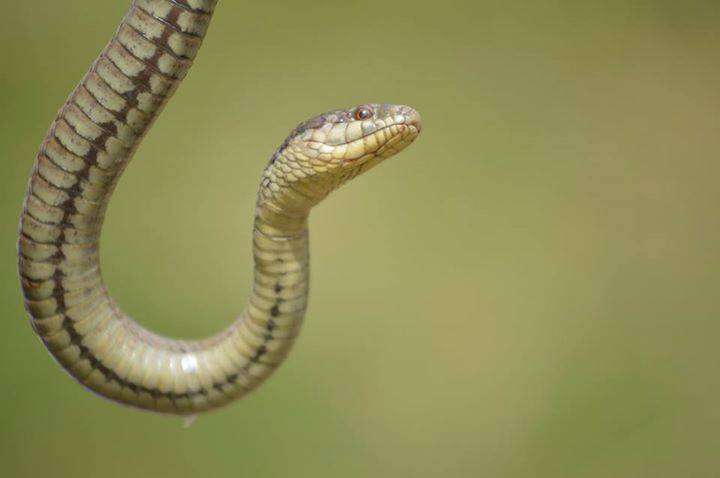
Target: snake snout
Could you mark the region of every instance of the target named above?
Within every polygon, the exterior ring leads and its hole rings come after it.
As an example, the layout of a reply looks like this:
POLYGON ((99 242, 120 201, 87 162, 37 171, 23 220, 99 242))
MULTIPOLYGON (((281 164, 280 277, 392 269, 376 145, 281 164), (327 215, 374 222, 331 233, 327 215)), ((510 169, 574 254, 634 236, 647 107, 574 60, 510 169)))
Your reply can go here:
POLYGON ((418 111, 408 106, 403 106, 401 111, 405 119, 405 123, 409 125, 414 127, 418 133, 422 130, 422 123, 421 116, 418 111))

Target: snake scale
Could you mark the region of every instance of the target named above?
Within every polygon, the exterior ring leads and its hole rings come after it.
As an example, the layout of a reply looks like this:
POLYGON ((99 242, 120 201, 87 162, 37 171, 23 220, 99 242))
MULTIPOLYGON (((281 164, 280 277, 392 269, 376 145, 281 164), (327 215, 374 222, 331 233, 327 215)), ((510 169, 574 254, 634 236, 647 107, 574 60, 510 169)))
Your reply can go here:
POLYGON ((298 333, 307 305, 309 272, 308 255, 308 220, 310 209, 334 189, 408 146, 420 133, 420 117, 414 109, 403 105, 365 104, 351 109, 330 111, 298 125, 276 151, 263 171, 255 208, 253 236, 254 278, 249 300, 242 314, 226 329, 204 340, 175 340, 151 333, 122 312, 108 293, 100 272, 99 243, 104 214, 115 186, 141 140, 192 65, 218 0, 133 0, 115 34, 61 108, 40 146, 30 177, 21 216, 18 248, 20 281, 32 327, 55 359, 82 385, 104 397, 137 408, 170 414, 191 415, 227 404, 254 389, 283 361, 298 333))

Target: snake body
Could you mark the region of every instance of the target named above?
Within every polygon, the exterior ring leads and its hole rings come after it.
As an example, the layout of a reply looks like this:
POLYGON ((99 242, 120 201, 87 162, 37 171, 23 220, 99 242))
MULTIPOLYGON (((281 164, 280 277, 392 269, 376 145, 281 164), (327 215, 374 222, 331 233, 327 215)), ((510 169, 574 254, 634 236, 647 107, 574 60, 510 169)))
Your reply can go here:
POLYGON ((43 140, 32 170, 21 216, 19 242, 19 271, 21 284, 32 327, 55 359, 80 383, 103 397, 138 408, 173 414, 193 414, 224 405, 256 388, 284 359, 298 333, 306 309, 308 293, 308 218, 310 209, 334 189, 409 145, 420 132, 420 116, 408 106, 375 104, 328 112, 298 125, 272 156, 262 175, 256 203, 253 234, 254 280, 246 310, 225 330, 209 338, 197 341, 166 339, 143 328, 121 311, 109 294, 100 273, 99 244, 101 229, 109 199, 122 173, 142 139, 191 66, 208 27, 217 0, 134 0, 115 34, 61 108, 43 140))

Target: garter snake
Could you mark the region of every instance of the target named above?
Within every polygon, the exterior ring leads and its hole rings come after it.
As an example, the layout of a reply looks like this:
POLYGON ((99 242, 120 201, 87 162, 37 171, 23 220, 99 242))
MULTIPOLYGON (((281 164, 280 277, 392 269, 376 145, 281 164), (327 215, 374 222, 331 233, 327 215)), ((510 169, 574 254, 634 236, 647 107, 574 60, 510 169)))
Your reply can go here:
POLYGON ((32 327, 55 359, 82 385, 106 398, 142 409, 173 414, 193 414, 226 404, 257 387, 284 359, 298 333, 306 310, 308 291, 308 219, 311 208, 339 186, 407 147, 420 133, 420 117, 414 109, 403 105, 369 104, 325 113, 298 125, 275 152, 262 173, 255 210, 253 236, 254 278, 249 300, 242 314, 225 330, 209 338, 195 341, 165 338, 148 331, 122 312, 108 293, 100 272, 99 241, 105 211, 115 186, 142 139, 191 66, 207 30, 217 0, 134 0, 114 35, 61 108, 41 144, 30 177, 21 216, 18 248, 20 282, 32 327))

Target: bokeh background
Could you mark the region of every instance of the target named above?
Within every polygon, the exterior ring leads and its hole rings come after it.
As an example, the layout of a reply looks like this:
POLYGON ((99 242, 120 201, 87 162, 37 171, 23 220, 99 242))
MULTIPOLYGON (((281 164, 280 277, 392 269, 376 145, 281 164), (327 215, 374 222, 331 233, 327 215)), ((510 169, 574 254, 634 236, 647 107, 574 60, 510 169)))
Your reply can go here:
POLYGON ((199 337, 217 331, 242 310, 251 277, 251 216, 257 179, 269 155, 296 123, 324 110, 376 101, 412 104, 424 115, 423 135, 408 151, 338 192, 312 214, 313 287, 307 322, 290 359, 257 393, 216 413, 202 416, 187 430, 178 419, 137 412, 98 399, 67 378, 34 337, 24 315, 16 275, 16 226, 26 179, 37 147, 53 115, 115 29, 128 1, 4 1, 0 62, 0 459, 3 477, 79 476, 430 477, 716 477, 720 466, 720 294, 720 8, 715 0, 460 1, 222 1, 197 64, 143 145, 114 196, 104 234, 103 267, 111 290, 125 309, 147 327, 178 337, 199 337))

